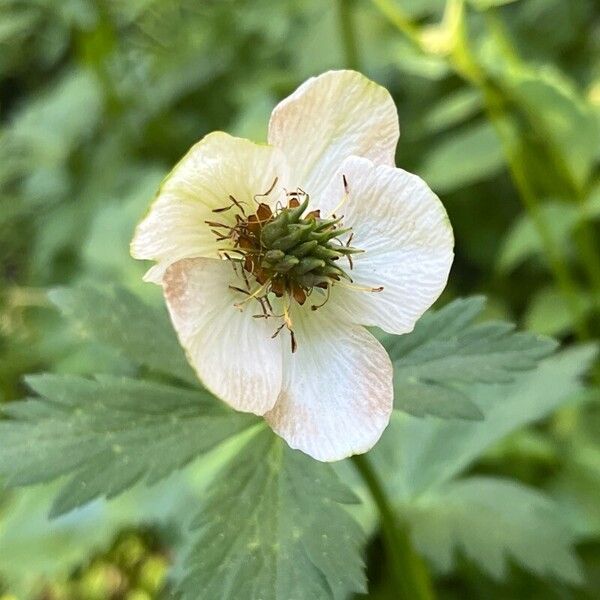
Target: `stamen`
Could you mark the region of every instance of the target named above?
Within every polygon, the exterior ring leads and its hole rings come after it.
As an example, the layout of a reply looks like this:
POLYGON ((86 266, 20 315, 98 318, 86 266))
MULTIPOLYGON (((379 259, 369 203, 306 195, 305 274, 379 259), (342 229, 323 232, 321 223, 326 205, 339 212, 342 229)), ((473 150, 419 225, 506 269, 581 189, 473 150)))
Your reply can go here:
POLYGON ((220 213, 225 212, 229 210, 235 206, 240 210, 245 218, 246 214, 242 205, 247 203, 239 201, 232 195, 227 196, 232 203, 232 204, 212 210, 213 213, 220 213))
POLYGON ((285 323, 282 323, 276 330, 271 337, 271 339, 275 339, 282 329, 286 326, 285 323))
POLYGON ((257 299, 260 305, 262 310, 262 314, 260 315, 253 315, 255 319, 256 318, 269 318, 270 316, 265 306, 264 302, 264 298, 259 298, 257 299))
POLYGON ((311 311, 315 311, 322 307, 329 301, 331 288, 331 284, 328 284, 326 288, 326 296, 324 300, 321 304, 315 304, 311 305, 311 311))
MULTIPOLYGON (((350 253, 346 255, 349 265, 350 269, 353 270, 353 260, 350 253)), ((349 237, 345 245, 346 247, 350 247, 354 234, 354 232, 351 232, 349 237)), ((345 181, 345 175, 344 177, 344 183, 345 181)))
POLYGON ((286 291, 285 296, 284 309, 283 316, 284 322, 288 328, 288 329, 292 330, 292 323, 291 319, 289 315, 289 311, 291 307, 291 296, 286 291))
POLYGON ((286 196, 297 196, 295 197, 302 195, 302 196, 306 196, 308 195, 306 191, 299 187, 297 187, 296 191, 291 192, 287 192, 287 190, 285 190, 286 194, 286 196))
MULTIPOLYGON (((269 280, 262 285, 256 290, 251 294, 246 291, 243 292, 249 295, 242 301, 238 303, 234 304, 234 307, 242 309, 243 305, 254 298, 260 295, 268 286, 272 282, 269 280)), ((235 289, 234 286, 229 286, 230 288, 235 289)), ((238 288, 238 292, 239 290, 242 288, 238 288)))
POLYGON ((383 286, 378 287, 374 287, 364 286, 353 283, 348 283, 342 280, 336 281, 336 285, 357 291, 362 291, 378 293, 384 290, 383 286))
POLYGON ((223 236, 222 233, 214 229, 211 229, 211 231, 217 238, 217 240, 218 242, 230 239, 230 236, 223 236))
POLYGON ((250 292, 239 287, 231 285, 228 285, 229 289, 248 295, 250 294, 250 292))
POLYGON ((253 197, 255 203, 260 204, 257 200, 258 197, 266 197, 272 192, 276 185, 278 181, 278 177, 277 175, 267 192, 256 194, 253 197))
POLYGON ((336 213, 338 212, 349 199, 349 190, 346 177, 345 175, 342 175, 344 190, 344 194, 342 199, 331 213, 330 216, 335 218, 336 213))
POLYGON ((217 228, 223 228, 231 230, 235 228, 228 225, 219 222, 206 220, 203 222, 205 223, 212 227, 217 228))
POLYGON ((224 254, 225 258, 229 261, 236 276, 236 277, 240 277, 239 276, 238 270, 236 262, 238 262, 239 261, 234 261, 225 251, 224 254))
POLYGON ((354 284, 347 269, 340 267, 341 258, 347 257, 349 266, 353 269, 352 255, 362 251, 351 246, 353 237, 351 228, 342 226, 343 215, 338 218, 334 215, 349 199, 349 187, 346 175, 342 174, 344 195, 333 213, 333 217, 322 217, 320 210, 311 210, 309 194, 298 186, 293 192, 283 188, 285 195, 268 204, 259 200, 273 194, 280 179, 276 176, 267 191, 251 196, 257 207, 246 213, 244 203, 229 195, 230 205, 212 211, 218 213, 237 208, 231 220, 234 224, 212 220, 206 221, 218 241, 227 241, 226 247, 219 248, 219 257, 230 261, 236 278, 241 275, 243 286, 229 285, 230 290, 243 294, 243 298, 233 306, 244 311, 244 305, 255 299, 260 305, 260 310, 251 317, 259 319, 277 318, 278 326, 272 337, 276 337, 285 328, 289 331, 292 351, 296 351, 297 343, 292 320, 292 301, 303 307, 316 288, 325 292, 312 297, 311 311, 315 311, 324 306, 331 298, 332 288, 336 285, 359 291, 378 292, 384 289, 354 284), (281 300, 275 311, 269 299, 271 295, 281 300))

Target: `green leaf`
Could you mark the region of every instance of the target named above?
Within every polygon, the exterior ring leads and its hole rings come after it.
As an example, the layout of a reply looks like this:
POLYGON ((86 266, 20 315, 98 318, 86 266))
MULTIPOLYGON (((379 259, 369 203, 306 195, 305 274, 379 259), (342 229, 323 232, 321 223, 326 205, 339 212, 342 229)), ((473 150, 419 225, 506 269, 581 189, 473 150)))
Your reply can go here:
POLYGON ((468 0, 471 5, 475 8, 479 10, 485 10, 496 7, 516 2, 518 0, 468 0))
MULTIPOLYGON (((497 268, 502 272, 509 272, 513 270, 530 257, 537 255, 544 256, 546 251, 537 227, 529 213, 523 213, 512 226, 505 239, 498 259, 497 268)), ((576 206, 558 202, 546 202, 539 210, 539 218, 549 233, 553 244, 564 254, 567 250, 568 238, 581 217, 576 206)))
POLYGON ((464 121, 478 112, 482 109, 482 99, 481 95, 477 90, 470 88, 463 88, 443 98, 427 112, 427 114, 423 121, 423 125, 426 131, 430 133, 434 133, 445 130, 464 121))
POLYGON ((430 150, 420 170, 419 174, 426 180, 433 190, 439 193, 447 193, 469 185, 497 174, 502 168, 504 164, 504 155, 496 134, 492 126, 487 121, 475 124, 468 124, 458 131, 453 132, 430 150))
POLYGON ((564 351, 542 361, 536 369, 518 376, 513 382, 497 385, 473 385, 471 394, 485 417, 482 421, 472 422, 434 419, 419 419, 396 412, 381 440, 374 450, 385 463, 390 487, 399 498, 413 498, 449 480, 468 467, 490 446, 510 433, 528 424, 541 419, 574 398, 584 388, 580 380, 592 363, 597 353, 596 345, 586 345, 564 351))
POLYGON ((265 429, 256 434, 221 473, 209 491, 203 508, 194 523, 196 542, 187 559, 188 572, 180 585, 184 600, 196 600, 200 589, 206 598, 242 598, 246 600, 298 600, 336 598, 346 598, 351 591, 364 592, 366 588, 360 551, 364 540, 364 532, 341 505, 357 502, 355 496, 337 477, 330 465, 314 461, 302 453, 290 449, 270 431, 265 429))
POLYGON ((506 74, 507 91, 523 110, 558 162, 552 169, 565 167, 567 177, 572 179, 576 187, 582 188, 586 183, 592 170, 597 155, 599 130, 598 123, 591 109, 570 82, 559 72, 552 68, 518 68, 509 70, 506 74))
MULTIPOLYGON (((554 287, 542 288, 535 294, 530 302, 525 315, 525 328, 544 335, 561 335, 573 331, 575 327, 574 316, 567 303, 563 294, 554 287)), ((593 300, 589 293, 579 292, 577 299, 583 315, 587 315, 593 307, 593 300)))
POLYGON ((396 38, 390 42, 391 50, 391 58, 395 67, 403 74, 428 80, 437 81, 441 80, 448 76, 449 70, 447 61, 440 57, 425 53, 403 38, 396 38))
POLYGON ((148 306, 133 294, 120 287, 109 287, 101 289, 88 285, 82 285, 74 288, 63 288, 52 290, 49 294, 50 299, 58 306, 67 318, 74 322, 82 335, 115 348, 128 358, 139 364, 154 370, 180 379, 192 384, 199 385, 198 379, 188 363, 165 311, 148 306))
POLYGON ((597 181, 591 188, 585 202, 582 207, 582 212, 581 217, 582 221, 595 220, 600 219, 600 181, 597 181))
POLYGON ((471 399, 471 392, 463 385, 476 382, 498 383, 511 381, 517 372, 534 368, 538 362, 556 348, 556 343, 551 339, 528 333, 515 333, 513 325, 503 322, 492 321, 484 323, 474 323, 485 305, 485 300, 479 296, 455 301, 437 312, 431 311, 420 320, 412 333, 404 336, 388 337, 386 345, 394 364, 395 407, 416 416, 430 414, 446 418, 458 417, 468 419, 477 419, 483 417, 481 411, 471 399))
POLYGON ((54 80, 51 87, 30 97, 30 101, 21 111, 9 130, 10 138, 20 147, 27 148, 28 160, 38 168, 61 164, 76 146, 91 136, 102 114, 103 105, 101 84, 92 70, 75 68, 67 71, 62 78, 54 80))
POLYGON ((71 479, 64 485, 52 508, 52 516, 64 513, 99 496, 114 497, 141 479, 149 484, 155 483, 230 437, 253 425, 257 420, 250 415, 234 412, 205 392, 185 390, 151 382, 106 376, 91 380, 75 376, 41 375, 28 378, 28 383, 41 397, 7 405, 2 411, 11 418, 0 422, 0 475, 6 477, 7 485, 20 486, 49 481, 63 475, 71 475, 71 479))
POLYGON ((572 548, 575 538, 558 506, 546 495, 516 482, 488 477, 471 477, 463 480, 452 482, 418 500, 410 509, 410 525, 416 546, 443 572, 449 572, 454 566, 458 550, 479 566, 490 576, 500 579, 507 575, 508 557, 525 568, 541 576, 549 576, 574 584, 582 583, 581 569, 572 548))

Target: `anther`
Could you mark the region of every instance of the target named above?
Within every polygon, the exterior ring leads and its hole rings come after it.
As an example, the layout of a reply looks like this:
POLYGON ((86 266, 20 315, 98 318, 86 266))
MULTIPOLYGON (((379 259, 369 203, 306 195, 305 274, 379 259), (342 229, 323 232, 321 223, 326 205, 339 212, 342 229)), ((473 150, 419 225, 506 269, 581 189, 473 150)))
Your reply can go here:
POLYGON ((311 311, 315 311, 324 306, 328 301, 330 297, 330 294, 331 286, 329 283, 326 288, 326 296, 323 302, 319 304, 315 304, 311 305, 311 311))
POLYGON ((258 204, 257 198, 260 197, 266 197, 272 192, 276 185, 278 181, 278 176, 276 176, 271 185, 267 191, 263 193, 255 194, 253 197, 254 201, 258 204))

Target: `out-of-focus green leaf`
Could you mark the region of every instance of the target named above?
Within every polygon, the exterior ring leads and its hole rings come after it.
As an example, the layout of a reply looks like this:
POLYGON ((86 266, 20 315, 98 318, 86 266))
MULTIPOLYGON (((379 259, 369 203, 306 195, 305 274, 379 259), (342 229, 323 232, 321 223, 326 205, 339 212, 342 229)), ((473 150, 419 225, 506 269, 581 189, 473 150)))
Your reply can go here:
POLYGON ((366 588, 361 555, 364 533, 341 505, 356 502, 356 496, 339 480, 331 467, 290 449, 270 431, 265 429, 256 434, 218 477, 210 488, 202 510, 194 522, 196 541, 187 559, 188 572, 180 586, 184 600, 197 600, 199 589, 206 598, 243 598, 249 600, 287 600, 294 598, 344 599, 351 592, 364 592, 366 588))
POLYGON ((600 182, 597 182, 592 188, 582 208, 582 219, 587 220, 595 220, 600 219, 600 182))
POLYGON ((150 307, 133 294, 122 288, 114 287, 100 288, 89 285, 82 285, 74 288, 59 288, 50 292, 49 297, 76 326, 83 336, 113 347, 135 362, 158 372, 173 376, 193 384, 199 383, 187 361, 165 311, 150 307))
POLYGON ((153 197, 165 173, 160 169, 147 167, 136 172, 135 182, 132 182, 130 191, 122 197, 120 203, 114 200, 103 202, 94 215, 82 249, 82 257, 86 272, 108 281, 117 281, 132 289, 147 287, 142 280, 143 266, 140 262, 128 258, 129 246, 135 226, 141 219, 147 210, 149 200, 153 197))
POLYGON ((474 7, 479 10, 484 10, 513 3, 519 0, 468 0, 469 4, 470 4, 474 7))
POLYGON ((0 474, 13 486, 29 485, 52 480, 62 475, 71 476, 54 502, 52 515, 61 514, 101 496, 112 497, 126 490, 139 480, 154 483, 180 468, 225 440, 256 423, 255 417, 234 412, 206 392, 185 390, 151 382, 106 376, 91 380, 73 376, 41 375, 28 378, 29 385, 41 397, 8 404, 3 411, 10 419, 0 421, 0 474))
MULTIPOLYGON (((535 294, 528 307, 525 316, 525 328, 544 335, 561 335, 573 330, 575 326, 573 315, 563 295, 554 287, 541 289, 535 294)), ((593 307, 592 299, 589 294, 579 293, 578 298, 579 306, 585 316, 593 307)))
POLYGON ((428 312, 417 324, 413 332, 404 336, 388 337, 386 344, 394 365, 395 407, 416 416, 431 414, 445 418, 458 417, 468 419, 482 418, 482 414, 465 384, 476 382, 497 383, 511 381, 517 372, 534 368, 540 360, 556 349, 556 343, 551 339, 528 333, 515 333, 513 325, 498 321, 483 323, 475 322, 482 312, 485 300, 479 297, 455 301, 437 312, 428 312))
POLYGON ((416 546, 442 571, 447 572, 454 567, 457 550, 463 553, 493 578, 506 578, 509 558, 540 576, 550 577, 574 584, 582 583, 581 568, 572 547, 576 540, 558 506, 545 495, 533 489, 512 481, 486 477, 471 477, 466 479, 448 483, 435 491, 420 498, 409 509, 411 528, 416 546))
POLYGON ((545 68, 537 69, 518 69, 508 69, 505 75, 507 87, 513 99, 525 112, 539 135, 550 147, 556 159, 549 167, 555 170, 560 169, 563 162, 566 167, 566 177, 571 177, 576 186, 583 187, 586 183, 597 155, 600 132, 598 122, 590 108, 578 94, 568 80, 555 70, 545 68))
POLYGON ((28 32, 36 20, 36 14, 32 11, 25 11, 18 13, 16 12, 11 15, 11 18, 3 18, 0 22, 0 45, 13 43, 28 32))
MULTIPOLYGON (((498 260, 497 267, 500 271, 509 272, 517 267, 524 261, 534 255, 545 255, 545 247, 543 243, 536 224, 528 213, 523 213, 512 226, 505 239, 498 260)), ((553 244, 564 253, 570 234, 580 217, 576 207, 565 203, 549 202, 539 207, 538 216, 551 237, 553 244)))
POLYGON ((461 123, 478 112, 482 107, 482 100, 481 95, 477 90, 470 88, 464 88, 442 99, 428 111, 423 121, 423 126, 427 132, 434 133, 444 130, 461 123))
POLYGON ((487 122, 465 125, 461 130, 452 132, 436 146, 430 147, 419 173, 437 193, 446 193, 464 187, 497 174, 502 168, 504 164, 504 155, 496 134, 492 126, 487 122))
POLYGON ((12 123, 9 131, 10 141, 27 153, 28 159, 38 167, 59 166, 66 158, 68 154, 76 145, 89 137, 97 126, 103 106, 103 94, 100 83, 92 71, 76 69, 69 72, 51 88, 25 106, 12 123))
POLYGON ((449 68, 446 62, 441 58, 423 53, 401 37, 393 43, 393 62, 397 69, 402 73, 432 81, 441 80, 449 74, 449 68))

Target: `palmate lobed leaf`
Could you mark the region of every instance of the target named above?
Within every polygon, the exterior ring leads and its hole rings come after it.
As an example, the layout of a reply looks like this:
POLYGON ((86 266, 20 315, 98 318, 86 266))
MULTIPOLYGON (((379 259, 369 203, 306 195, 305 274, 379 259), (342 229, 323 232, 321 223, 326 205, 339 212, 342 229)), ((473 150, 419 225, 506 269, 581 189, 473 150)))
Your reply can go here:
POLYGON ((385 342, 394 364, 395 407, 416 416, 433 415, 445 418, 479 419, 483 417, 481 410, 471 399, 472 391, 465 385, 475 383, 502 383, 511 381, 516 373, 534 368, 542 358, 553 352, 558 345, 554 340, 531 333, 515 332, 513 324, 493 321, 482 323, 475 322, 483 310, 485 302, 483 296, 456 300, 437 312, 431 311, 421 318, 412 333, 404 336, 388 336, 385 342))
POLYGON ((188 363, 165 311, 149 306, 132 293, 120 287, 113 286, 101 289, 92 285, 85 284, 70 288, 58 288, 49 292, 50 299, 77 328, 82 335, 119 350, 123 355, 137 363, 150 369, 176 378, 191 384, 198 385, 198 380, 188 363))
MULTIPOLYGON (((352 493, 337 478, 332 468, 290 449, 267 428, 258 430, 214 481, 195 524, 195 542, 180 587, 185 600, 198 597, 199 588, 216 597, 253 599, 340 598, 365 588, 361 551, 365 534, 340 505, 356 501, 352 493)), ((29 384, 40 397, 11 405, 5 410, 9 420, 0 422, 0 472, 12 485, 25 485, 71 475, 54 504, 53 514, 59 514, 99 496, 113 497, 140 479, 152 484, 222 441, 258 423, 255 417, 233 412, 204 391, 111 376, 89 378, 49 375, 30 378, 29 384)), ((472 389, 486 422, 420 420, 398 413, 390 432, 397 433, 398 418, 411 425, 394 442, 394 450, 403 452, 391 476, 391 483, 413 491, 411 502, 418 506, 418 492, 432 490, 452 477, 490 443, 517 425, 508 415, 534 412, 540 394, 558 401, 573 385, 572 366, 562 370, 560 354, 529 374, 518 374, 519 369, 531 369, 554 345, 544 338, 514 333, 509 325, 473 325, 484 304, 482 299, 460 300, 424 318, 412 334, 388 340, 390 351, 405 378, 402 390, 412 389, 412 399, 433 402, 426 412, 450 405, 452 417, 462 402, 468 412, 472 389), (490 360, 489 368, 470 369, 470 360, 490 360), (483 385, 492 381, 505 382, 498 386, 483 385)), ((159 350, 151 343, 144 348, 144 338, 135 328, 151 326, 143 316, 145 305, 132 296, 125 301, 134 308, 127 311, 115 305, 127 292, 77 291, 67 297, 71 306, 81 304, 73 313, 90 336, 112 345, 148 368, 185 380, 179 356, 167 369, 161 368, 159 350)), ((171 335, 167 319, 152 312, 152 326, 171 335)), ((589 350, 579 361, 586 363, 591 355, 589 350)))
POLYGON ((26 485, 49 481, 63 475, 70 475, 71 479, 63 486, 52 507, 52 515, 62 514, 99 496, 114 497, 141 479, 151 484, 165 477, 230 437, 257 423, 256 417, 234 412, 205 392, 185 390, 152 382, 105 376, 93 380, 80 377, 60 375, 42 375, 28 378, 29 385, 41 397, 7 405, 2 411, 9 419, 0 422, 0 475, 6 478, 8 485, 26 485))
POLYGON ((543 493, 513 481, 490 477, 471 477, 463 480, 449 482, 434 493, 419 498, 409 509, 411 529, 416 546, 443 572, 449 572, 454 566, 457 552, 460 551, 477 564, 490 576, 499 579, 506 577, 509 557, 527 569, 541 576, 550 576, 574 584, 582 583, 581 568, 571 548, 576 540, 557 504, 543 493))
POLYGON ((569 583, 579 582, 579 566, 571 544, 576 540, 566 523, 566 515, 560 513, 551 499, 542 492, 523 487, 516 483, 484 478, 457 480, 487 449, 510 433, 547 416, 560 407, 579 398, 585 399, 582 378, 598 354, 595 345, 585 345, 560 352, 542 361, 536 369, 520 374, 512 382, 493 385, 472 384, 473 395, 485 416, 483 421, 442 420, 437 418, 421 419, 397 412, 372 455, 384 477, 389 494, 409 520, 414 538, 421 551, 443 570, 452 568, 456 554, 461 551, 486 572, 495 577, 503 577, 508 558, 538 574, 546 574, 569 583))
POLYGON ((267 429, 258 432, 232 460, 209 491, 203 507, 193 524, 196 541, 187 559, 188 573, 179 586, 184 600, 196 600, 202 590, 202 597, 253 600, 321 600, 327 598, 346 598, 349 593, 367 591, 361 554, 365 533, 341 505, 356 503, 358 499, 338 478, 330 465, 316 461, 298 451, 292 450, 267 429))
POLYGON ((599 352, 595 345, 584 345, 560 352, 542 361, 536 369, 520 374, 512 382, 493 385, 473 384, 470 388, 485 418, 481 421, 450 420, 437 418, 421 419, 396 411, 388 428, 373 453, 384 458, 381 466, 389 475, 387 481, 394 494, 403 499, 414 498, 443 484, 467 469, 493 444, 516 430, 546 417, 561 406, 575 398, 585 389, 581 380, 599 352))

